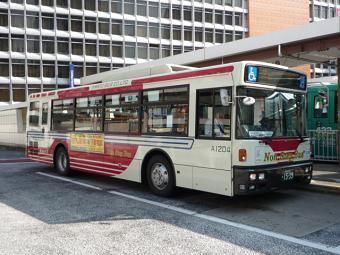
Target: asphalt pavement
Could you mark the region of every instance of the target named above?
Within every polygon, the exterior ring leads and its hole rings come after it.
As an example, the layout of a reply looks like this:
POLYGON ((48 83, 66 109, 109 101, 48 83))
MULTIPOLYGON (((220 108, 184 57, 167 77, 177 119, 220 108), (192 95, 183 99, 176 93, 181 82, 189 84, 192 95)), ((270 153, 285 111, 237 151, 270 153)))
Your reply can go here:
MULTIPOLYGON (((179 189, 175 197, 166 199, 152 195, 144 185, 79 172, 70 178, 59 177, 50 167, 34 162, 0 162, 0 254, 220 254, 340 254, 340 198, 338 194, 321 192, 312 192, 304 190, 285 190, 257 196, 232 198, 201 192, 179 189)), ((24 156, 0 149, 0 160, 20 158, 24 156)))

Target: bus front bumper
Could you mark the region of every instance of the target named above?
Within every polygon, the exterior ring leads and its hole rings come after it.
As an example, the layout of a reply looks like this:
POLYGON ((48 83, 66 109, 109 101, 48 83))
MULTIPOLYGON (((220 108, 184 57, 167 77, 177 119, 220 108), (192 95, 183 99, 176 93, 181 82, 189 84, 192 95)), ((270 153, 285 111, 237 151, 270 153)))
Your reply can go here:
POLYGON ((286 164, 287 165, 264 166, 250 166, 246 167, 242 166, 235 166, 233 170, 234 172, 234 195, 244 195, 260 193, 267 192, 274 190, 288 188, 293 187, 298 185, 309 184, 312 178, 313 167, 311 161, 306 161, 302 163, 286 164))

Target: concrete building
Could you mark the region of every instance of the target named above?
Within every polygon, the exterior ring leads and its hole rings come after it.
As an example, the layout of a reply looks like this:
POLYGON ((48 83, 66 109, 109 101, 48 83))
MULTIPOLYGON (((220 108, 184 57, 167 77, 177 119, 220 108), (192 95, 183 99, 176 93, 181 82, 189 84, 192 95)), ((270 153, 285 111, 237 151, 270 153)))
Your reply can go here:
MULTIPOLYGON (((80 77, 86 76, 174 55, 257 35, 335 16, 339 6, 339 0, 316 1, 312 0, 284 0, 280 1, 268 0, 247 1, 243 0, 78 0, 0 0, 0 105, 24 101, 30 93, 69 87, 69 64, 75 65, 75 86, 80 85, 80 77)), ((313 77, 335 74, 335 69, 330 65, 318 64, 313 66, 311 73, 313 77)), ((309 74, 310 68, 305 66, 303 70, 309 74)))
POLYGON ((75 64, 75 85, 79 85, 79 78, 85 76, 148 61, 243 38, 247 36, 247 2, 242 0, 208 0, 202 1, 154 0, 14 0, 0 0, 0 102, 8 103, 24 101, 30 93, 52 90, 69 86, 69 64, 75 64))

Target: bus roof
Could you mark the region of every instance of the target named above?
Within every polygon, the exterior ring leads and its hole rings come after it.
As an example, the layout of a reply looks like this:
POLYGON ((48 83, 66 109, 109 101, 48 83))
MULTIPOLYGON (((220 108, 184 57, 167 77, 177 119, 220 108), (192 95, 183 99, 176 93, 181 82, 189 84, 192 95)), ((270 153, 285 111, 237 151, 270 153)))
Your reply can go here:
MULTIPOLYGON (((160 81, 180 79, 189 78, 219 74, 224 73, 230 73, 234 71, 236 66, 241 71, 248 64, 264 66, 282 69, 288 69, 288 67, 257 61, 241 61, 237 62, 200 68, 195 68, 176 65, 166 65, 166 67, 156 67, 152 73, 150 69, 151 75, 131 78, 127 78, 119 80, 115 79, 109 82, 93 84, 71 88, 60 89, 47 92, 32 93, 29 97, 29 99, 35 99, 43 97, 62 95, 62 97, 73 97, 82 96, 90 91, 94 94, 101 94, 107 92, 104 90, 115 89, 131 85, 131 90, 136 90, 141 89, 140 86, 146 83, 158 82, 160 81), (93 92, 98 90, 98 93, 93 92)), ((126 77, 125 74, 119 77, 126 77)))

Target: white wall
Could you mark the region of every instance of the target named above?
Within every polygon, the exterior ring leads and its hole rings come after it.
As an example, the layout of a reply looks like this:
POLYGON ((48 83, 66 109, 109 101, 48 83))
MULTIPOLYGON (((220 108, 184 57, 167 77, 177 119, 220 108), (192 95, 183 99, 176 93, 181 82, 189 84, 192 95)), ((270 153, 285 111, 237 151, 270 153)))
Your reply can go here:
POLYGON ((20 108, 18 109, 11 109, 0 111, 0 145, 5 145, 21 147, 26 147, 26 108, 20 108))

